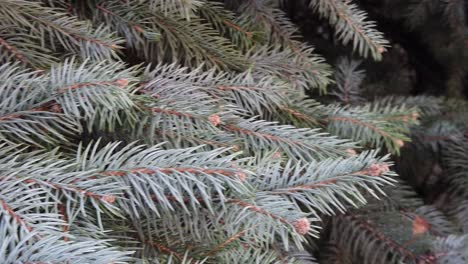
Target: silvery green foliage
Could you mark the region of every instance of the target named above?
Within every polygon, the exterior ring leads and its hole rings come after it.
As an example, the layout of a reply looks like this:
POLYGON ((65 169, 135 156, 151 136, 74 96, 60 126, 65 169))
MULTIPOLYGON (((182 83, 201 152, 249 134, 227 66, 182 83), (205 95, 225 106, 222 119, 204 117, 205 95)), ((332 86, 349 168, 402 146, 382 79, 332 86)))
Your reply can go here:
MULTIPOLYGON (((39 1, 7 0, 2 0, 0 3, 0 16, 4 33, 16 33, 14 29, 27 30, 28 35, 23 35, 27 40, 28 46, 18 49, 6 40, 2 38, 2 52, 15 54, 13 56, 27 66, 37 67, 35 60, 37 50, 46 49, 56 52, 64 49, 68 52, 87 58, 100 59, 108 59, 117 57, 116 50, 121 41, 118 37, 105 26, 93 28, 89 21, 83 21, 67 14, 65 9, 54 9, 46 7, 39 1)), ((46 62, 41 59, 42 63, 46 62)), ((41 55, 45 57, 48 55, 41 55)))
POLYGON ((382 54, 386 49, 389 44, 381 32, 375 29, 376 25, 375 22, 367 20, 367 13, 359 9, 357 5, 348 0, 310 0, 310 7, 320 14, 323 17, 329 20, 330 24, 334 26, 335 30, 335 34, 339 40, 341 40, 344 45, 350 44, 355 51, 359 52, 362 56, 366 57, 370 56, 377 60, 382 59, 382 54))
POLYGON ((148 4, 152 10, 156 10, 164 12, 166 14, 174 13, 175 12, 179 12, 180 16, 185 17, 183 18, 189 19, 197 9, 206 4, 208 2, 205 0, 187 0, 183 1, 175 0, 142 0, 139 2, 143 2, 148 4))
POLYGON ((460 236, 459 226, 462 222, 455 225, 453 218, 458 217, 459 221, 463 221, 465 215, 463 207, 455 212, 448 212, 446 207, 442 208, 431 205, 425 205, 424 202, 416 192, 406 184, 399 183, 394 187, 384 187, 383 190, 387 195, 379 200, 370 200, 366 207, 350 210, 343 216, 331 218, 332 232, 327 241, 329 245, 327 250, 321 256, 319 260, 325 262, 340 259, 346 263, 357 261, 361 263, 430 263, 435 260, 440 261, 448 261, 451 255, 463 254, 463 243, 461 238, 455 243, 456 238, 460 236))
MULTIPOLYGON (((397 152, 400 141, 407 141, 407 120, 395 122, 386 118, 400 118, 407 108, 380 103, 353 108, 323 105, 305 97, 304 90, 317 89, 323 92, 330 81, 331 69, 310 45, 294 40, 296 28, 273 1, 252 0, 226 4, 230 11, 207 1, 150 0, 102 1, 42 1, 0 0, 0 87, 0 263, 300 263, 314 258, 303 251, 308 237, 318 237, 323 216, 346 212, 384 195, 383 188, 394 183, 395 173, 390 171, 388 157, 372 150, 351 155, 350 151, 362 144, 397 152), (334 123, 345 118, 353 122, 334 123)), ((363 56, 385 43, 376 38, 357 45, 363 56)), ((373 30, 363 32, 352 26, 361 38, 378 36, 373 30)))
MULTIPOLYGON (((11 232, 20 232, 20 238, 32 243, 39 238, 63 241, 66 245, 89 246, 84 252, 97 252, 91 248, 98 246, 102 250, 115 250, 119 245, 121 254, 110 254, 118 261, 125 262, 128 257, 165 259, 161 254, 169 254, 181 262, 185 256, 201 261, 207 257, 222 260, 226 250, 240 244, 256 240, 248 252, 257 257, 280 254, 267 246, 281 240, 285 251, 292 246, 302 248, 304 231, 317 236, 318 227, 313 225, 302 231, 296 230, 295 224, 300 218, 318 224, 320 214, 346 210, 346 205, 360 206, 366 202, 360 191, 365 190, 376 196, 382 186, 391 184, 393 173, 387 172, 377 177, 366 172, 375 164, 386 164, 386 160, 377 157, 375 152, 347 158, 344 150, 354 145, 348 141, 336 139, 317 129, 302 129, 248 117, 250 108, 255 112, 257 102, 251 101, 243 111, 242 97, 268 95, 270 91, 260 89, 245 94, 217 88, 221 79, 225 87, 250 80, 244 75, 216 77, 213 72, 198 76, 185 75, 185 70, 171 67, 145 74, 153 78, 138 92, 132 84, 136 77, 134 69, 122 69, 119 63, 80 63, 70 60, 39 76, 17 69, 15 65, 2 66, 2 74, 7 74, 11 89, 17 88, 16 82, 35 83, 39 94, 30 99, 33 103, 23 100, 24 108, 34 113, 51 115, 49 107, 59 104, 55 118, 67 118, 72 126, 79 120, 85 125, 79 129, 54 132, 70 142, 64 145, 61 141, 9 140, 7 133, 3 138, 1 173, 2 177, 1 206, 7 231, 3 238, 15 248, 21 240, 10 240, 11 232), (102 133, 115 130, 123 123, 122 130, 142 129, 133 136, 143 139, 155 128, 176 134, 176 138, 192 148, 177 148, 175 140, 167 144, 151 146, 134 143, 95 141, 77 144, 72 140, 85 130, 102 133), (236 142, 238 149, 201 146, 185 137, 210 136, 226 145, 236 142), (162 82, 168 69, 179 71, 180 77, 162 82), (230 111, 224 114, 219 112, 219 125, 209 118, 219 107, 230 111), (200 242, 200 248, 187 248, 187 243, 200 242), (199 112, 192 100, 204 98, 199 105, 199 112), (252 157, 268 152, 270 159, 252 157), (78 244, 85 238, 96 241, 88 244, 78 244), (43 151, 53 146, 62 147, 48 153, 43 151), (140 117, 154 125, 145 126, 140 117), (31 148, 39 150, 29 153, 24 151, 31 148), (41 233, 36 236, 29 236, 33 232, 41 233), (34 106, 46 108, 39 111, 34 106), (178 85, 182 82, 193 86, 178 85)), ((4 104, 12 118, 30 120, 34 118, 11 107, 21 104, 4 104)), ((35 134, 32 126, 30 137, 44 140, 39 131, 35 134)), ((84 259, 94 259, 94 253, 84 254, 84 259)), ((273 95, 266 100, 283 100, 273 95)), ((5 97, 4 102, 12 102, 12 97, 5 97)), ((9 118, 0 120, 8 126, 9 118)), ((16 94, 27 96, 21 89, 16 94)), ((41 256, 31 255, 31 260, 41 256)))
POLYGON ((451 235, 446 238, 442 238, 434 241, 435 252, 441 256, 438 259, 439 263, 444 264, 457 264, 466 263, 468 260, 468 240, 466 235, 457 236, 451 235))
POLYGON ((335 74, 336 88, 330 93, 338 98, 338 100, 346 104, 354 104, 359 102, 363 100, 361 92, 361 85, 365 77, 365 71, 358 69, 362 61, 356 61, 345 57, 341 57, 338 61, 335 74))
POLYGON ((344 137, 348 137, 361 142, 363 146, 370 146, 375 147, 380 146, 384 146, 389 150, 393 152, 398 152, 405 142, 410 140, 406 135, 409 134, 410 126, 418 123, 417 108, 410 108, 403 105, 399 105, 387 104, 383 102, 376 101, 371 103, 366 103, 359 106, 348 106, 330 105, 327 111, 328 130, 337 135, 344 137))
POLYGON ((67 137, 82 130, 81 127, 73 117, 50 111, 45 107, 41 107, 41 103, 47 102, 50 94, 46 89, 45 80, 35 72, 26 71, 21 69, 19 63, 11 65, 7 64, 0 66, 0 77, 3 81, 0 84, 0 92, 1 96, 0 111, 2 117, 0 123, 2 139, 10 144, 18 144, 25 143, 39 146, 50 143, 67 141, 67 137))
POLYGON ((314 49, 305 44, 293 41, 292 46, 284 50, 282 46, 269 46, 258 47, 250 50, 247 54, 254 64, 253 72, 258 75, 266 75, 264 74, 274 75, 291 82, 292 87, 298 90, 304 89, 317 88, 324 92, 330 81, 331 72, 329 66, 325 64, 323 58, 314 54, 314 49))

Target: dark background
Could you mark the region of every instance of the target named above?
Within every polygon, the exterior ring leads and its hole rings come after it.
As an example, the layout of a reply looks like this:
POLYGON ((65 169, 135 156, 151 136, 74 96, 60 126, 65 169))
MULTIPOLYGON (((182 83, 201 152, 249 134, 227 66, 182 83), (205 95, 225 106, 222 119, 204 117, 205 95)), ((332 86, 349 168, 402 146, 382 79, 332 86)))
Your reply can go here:
MULTIPOLYGON (((468 92, 465 84, 468 80, 465 73, 466 65, 466 22, 467 6, 463 0, 419 0, 415 1, 407 0, 357 0, 352 1, 368 13, 369 19, 377 22, 377 29, 384 33, 391 45, 380 62, 375 62, 370 59, 364 59, 363 66, 367 73, 367 77, 363 88, 368 91, 368 96, 373 96, 394 94, 401 95, 417 95, 421 94, 444 95, 452 97, 467 96, 468 92)), ((332 27, 317 15, 313 15, 306 7, 310 0, 298 0, 294 1, 285 1, 283 8, 289 16, 300 28, 303 38, 308 41, 316 48, 318 53, 324 56, 333 65, 339 56, 353 56, 357 59, 363 59, 352 52, 351 47, 345 47, 335 40, 332 27)))

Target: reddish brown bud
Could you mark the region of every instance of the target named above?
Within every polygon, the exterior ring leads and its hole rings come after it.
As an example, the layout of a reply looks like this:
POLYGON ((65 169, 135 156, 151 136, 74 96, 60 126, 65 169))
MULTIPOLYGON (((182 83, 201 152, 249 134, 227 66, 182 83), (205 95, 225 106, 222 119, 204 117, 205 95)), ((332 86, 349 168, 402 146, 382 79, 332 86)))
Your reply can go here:
POLYGON ((235 174, 240 181, 243 182, 246 180, 247 176, 245 173, 240 171, 241 172, 238 172, 235 174))
POLYGON ((398 139, 394 141, 395 144, 400 147, 400 148, 404 146, 404 142, 402 140, 398 139))
POLYGON ((121 87, 124 87, 128 85, 129 81, 126 79, 119 79, 115 81, 115 84, 121 87))
POLYGON ((413 221, 412 226, 413 235, 418 235, 426 233, 429 230, 430 226, 428 222, 423 218, 417 215, 413 221))
POLYGON ((296 232, 300 234, 301 235, 306 235, 310 230, 310 223, 308 219, 306 218, 300 218, 300 219, 293 221, 292 224, 296 232))
POLYGON ((221 122, 221 120, 219 116, 215 114, 211 114, 213 115, 210 115, 208 119, 209 119, 210 123, 214 126, 218 126, 221 122))
POLYGON ((390 170, 388 165, 384 163, 380 163, 382 164, 373 164, 368 168, 367 173, 371 176, 379 176, 383 173, 387 172, 390 170))
POLYGON ((102 196, 102 200, 109 203, 114 203, 116 199, 117 198, 113 195, 107 195, 103 197, 102 196))
POLYGON ((357 153, 354 149, 350 148, 348 148, 347 150, 346 148, 346 153, 350 156, 356 156, 357 154, 357 153))

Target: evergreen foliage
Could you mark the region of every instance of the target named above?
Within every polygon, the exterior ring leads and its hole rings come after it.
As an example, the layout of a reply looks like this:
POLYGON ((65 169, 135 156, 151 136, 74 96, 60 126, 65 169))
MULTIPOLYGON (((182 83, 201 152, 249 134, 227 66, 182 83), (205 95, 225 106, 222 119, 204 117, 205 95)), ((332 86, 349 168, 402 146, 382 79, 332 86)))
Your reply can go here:
MULTIPOLYGON (((284 2, 270 0, 217 1, 199 0, 99 0, 79 1, 57 0, 0 0, 0 210, 0 263, 337 263, 433 263, 462 263, 468 258, 466 233, 468 183, 466 179, 468 148, 466 137, 467 120, 462 118, 468 107, 463 101, 422 96, 409 98, 387 97, 364 102, 360 87, 365 74, 354 60, 342 59, 333 74, 332 68, 309 44, 302 42, 296 28, 281 8, 284 2), (402 156, 396 162, 398 168, 420 149, 439 153, 446 162, 446 184, 453 190, 448 208, 426 205, 393 170, 392 154, 402 156), (325 94, 328 88, 333 99, 323 96, 309 98, 310 94, 325 94)), ((326 18, 333 27, 339 40, 358 56, 379 60, 390 44, 354 2, 342 0, 312 0, 308 6, 310 13, 326 18)))

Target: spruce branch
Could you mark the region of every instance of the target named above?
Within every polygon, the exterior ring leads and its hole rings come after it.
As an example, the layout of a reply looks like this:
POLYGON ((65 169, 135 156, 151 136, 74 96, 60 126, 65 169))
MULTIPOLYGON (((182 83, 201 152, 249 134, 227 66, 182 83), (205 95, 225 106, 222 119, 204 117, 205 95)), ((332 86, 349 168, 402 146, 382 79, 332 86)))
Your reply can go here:
POLYGON ((243 147, 246 151, 253 152, 264 150, 271 150, 272 147, 279 148, 287 154, 289 158, 297 160, 305 160, 310 161, 315 160, 319 160, 330 157, 338 157, 343 155, 345 149, 352 147, 353 144, 345 140, 340 140, 323 133, 316 129, 310 129, 304 128, 300 129, 287 125, 278 125, 274 122, 267 122, 262 120, 249 119, 245 120, 239 120, 236 124, 227 123, 220 126, 224 130, 233 133, 243 141, 243 147))
POLYGON ((223 3, 211 2, 207 2, 196 10, 199 16, 207 20, 221 35, 229 38, 241 51, 245 51, 253 47, 255 44, 264 42, 265 34, 249 21, 251 20, 247 17, 238 17, 232 12, 224 8, 223 3))
POLYGON ((265 45, 251 50, 246 54, 254 63, 254 72, 260 76, 269 75, 274 75, 279 77, 283 80, 290 82, 292 86, 299 90, 304 89, 308 90, 313 88, 317 88, 322 92, 326 90, 327 85, 331 83, 331 73, 329 65, 325 63, 323 58, 314 53, 314 48, 308 45, 296 43, 298 46, 293 49, 289 47, 285 49, 279 45, 265 45))
POLYGON ((367 20, 367 14, 359 9, 357 5, 348 0, 310 0, 310 7, 320 14, 323 17, 328 19, 331 25, 335 27, 335 35, 341 40, 344 45, 351 44, 354 50, 364 57, 372 56, 376 60, 381 60, 382 56, 388 46, 388 41, 384 39, 383 34, 375 29, 375 23, 367 20))
POLYGON ((358 102, 363 100, 360 95, 361 95, 361 88, 360 86, 365 76, 365 71, 357 69, 361 63, 360 61, 354 61, 345 57, 338 61, 335 75, 336 85, 336 89, 330 94, 336 96, 339 100, 345 104, 350 104, 358 102))
POLYGON ((347 204, 357 207, 368 202, 361 192, 366 191, 374 197, 378 197, 377 193, 383 193, 382 187, 394 183, 392 177, 394 174, 389 171, 389 166, 383 159, 379 160, 376 159, 376 153, 369 153, 363 153, 358 156, 352 157, 346 159, 338 158, 325 160, 318 162, 311 162, 307 164, 289 162, 280 170, 271 163, 271 168, 257 172, 260 176, 254 184, 260 190, 262 195, 279 195, 285 197, 299 205, 306 206, 310 212, 314 212, 317 214, 334 214, 335 210, 345 212, 347 204))
MULTIPOLYGON (((185 197, 196 197, 201 194, 204 204, 210 208, 214 205, 213 196, 217 196, 217 202, 225 201, 224 189, 229 188, 236 192, 248 192, 246 188, 242 183, 246 174, 242 169, 232 167, 233 160, 237 154, 230 154, 219 157, 227 149, 220 149, 204 152, 197 152, 197 148, 175 150, 162 150, 157 146, 146 149, 142 146, 130 144, 117 151, 118 143, 106 145, 102 150, 97 151, 98 142, 81 149, 77 154, 77 158, 84 168, 100 169, 100 175, 113 177, 124 186, 132 187, 124 191, 124 194, 133 199, 122 200, 122 205, 126 208, 137 208, 144 212, 152 211, 158 214, 167 210, 173 211, 172 202, 175 200, 166 195, 173 196, 182 208, 188 210, 184 201, 185 197)), ((195 210, 199 209, 200 203, 195 201, 189 205, 195 210)))
MULTIPOLYGON (((278 1, 247 0, 216 2, 202 0, 48 1, 0 0, 0 60, 5 63, 0 68, 0 114, 0 262, 13 263, 132 263, 136 262, 167 263, 315 263, 315 258, 308 251, 311 238, 320 236, 318 223, 339 212, 350 213, 369 202, 372 207, 357 210, 376 210, 375 198, 384 199, 389 208, 398 208, 405 221, 421 223, 419 233, 440 235, 452 232, 443 214, 435 209, 421 206, 419 201, 384 196, 395 182, 387 157, 379 157, 376 151, 355 150, 360 142, 364 147, 385 147, 394 152, 406 140, 418 117, 413 111, 420 107, 422 116, 432 118, 455 111, 431 97, 381 99, 363 106, 324 105, 306 97, 313 88, 322 93, 332 81, 330 68, 311 46, 298 40, 296 27, 279 7, 278 1), (418 209, 402 207, 416 204, 418 209)), ((353 4, 333 0, 336 8, 326 9, 326 17, 336 20, 337 32, 345 42, 356 41, 355 50, 378 57, 387 43, 353 4), (339 6, 345 11, 334 14, 339 6)), ((377 230, 351 219, 351 228, 339 226, 331 232, 342 232, 347 239, 354 230, 363 230, 365 235, 356 239, 355 247, 370 247, 377 256, 391 252, 389 257, 408 256, 413 244, 394 244, 377 230)), ((349 103, 363 78, 355 64, 349 63, 342 69, 338 85, 342 85, 349 103)), ((455 126, 462 131, 466 122, 458 121, 455 126)), ((414 254, 419 259, 433 257, 414 254)))
POLYGON ((2 0, 0 3, 0 16, 3 22, 23 28, 28 30, 31 35, 40 39, 41 48, 45 48, 47 42, 47 48, 57 51, 62 48, 84 58, 105 59, 117 58, 117 51, 121 42, 118 38, 105 27, 92 28, 89 22, 79 20, 60 9, 46 7, 39 2, 18 0, 2 0))
POLYGON ((352 252, 354 254, 360 254, 355 251, 362 250, 361 254, 363 254, 363 263, 378 263, 382 256, 388 257, 394 261, 406 261, 412 263, 416 263, 417 257, 415 254, 403 246, 379 231, 373 224, 361 219, 357 216, 350 214, 332 219, 336 229, 332 235, 334 240, 339 242, 348 252, 352 252), (360 230, 359 235, 354 230, 360 230), (352 243, 348 243, 343 241, 352 241, 352 243), (360 246, 356 246, 357 243, 360 246))
POLYGON ((132 9, 130 13, 128 9, 121 9, 122 1, 106 1, 96 6, 96 13, 95 18, 104 21, 108 24, 116 31, 126 39, 125 45, 131 48, 143 56, 147 58, 151 56, 151 50, 155 49, 155 44, 160 38, 159 30, 151 20, 152 19, 141 14, 141 13, 146 11, 142 5, 132 6, 127 7, 132 9))
POLYGON ((196 68, 198 66, 204 64, 207 68, 214 67, 223 70, 241 70, 250 64, 237 49, 226 38, 222 37, 207 23, 196 17, 187 20, 173 12, 169 13, 162 12, 161 9, 153 9, 146 3, 133 4, 127 3, 122 4, 133 12, 122 12, 120 1, 112 1, 108 3, 100 5, 99 11, 98 15, 104 15, 104 20, 113 24, 116 30, 124 34, 129 41, 130 47, 136 48, 137 54, 150 61, 158 62, 179 62, 180 64, 196 68), (156 31, 160 34, 161 38, 158 42, 150 41, 140 38, 141 34, 146 34, 146 37, 153 35, 156 31), (137 24, 147 25, 146 27, 142 27, 137 24), (122 25, 122 19, 126 25, 122 25), (210 38, 209 42, 204 38, 210 38))
POLYGON ((51 145, 56 145, 60 142, 67 142, 72 137, 81 131, 81 127, 74 118, 62 114, 60 110, 51 106, 53 105, 41 103, 47 96, 44 77, 37 74, 37 72, 30 72, 20 69, 19 62, 15 64, 5 64, 0 67, 0 78, 5 81, 0 84, 1 101, 0 106, 0 141, 15 145, 22 143, 41 148, 51 145))
POLYGON ((173 14, 175 13, 188 20, 189 20, 193 17, 193 13, 202 7, 209 3, 205 0, 145 0, 142 2, 146 2, 152 10, 156 10, 161 11, 166 15, 173 14))
POLYGON ((406 109, 404 105, 396 107, 378 102, 377 103, 354 107, 347 106, 343 107, 339 106, 329 106, 329 112, 324 121, 327 123, 329 131, 342 137, 361 141, 364 144, 369 144, 373 147, 386 147, 390 152, 399 153, 399 149, 404 146, 404 142, 411 140, 406 136, 409 132, 409 129, 412 125, 417 124, 419 115, 416 109, 406 109))
POLYGON ((57 62, 57 58, 52 53, 49 49, 42 47, 40 44, 41 39, 37 37, 31 36, 28 33, 25 29, 15 26, 9 27, 5 25, 0 31, 0 45, 1 49, 0 56, 0 60, 4 63, 13 63, 17 61, 21 63, 23 66, 32 68, 34 70, 41 71, 48 67, 53 63, 57 62))

